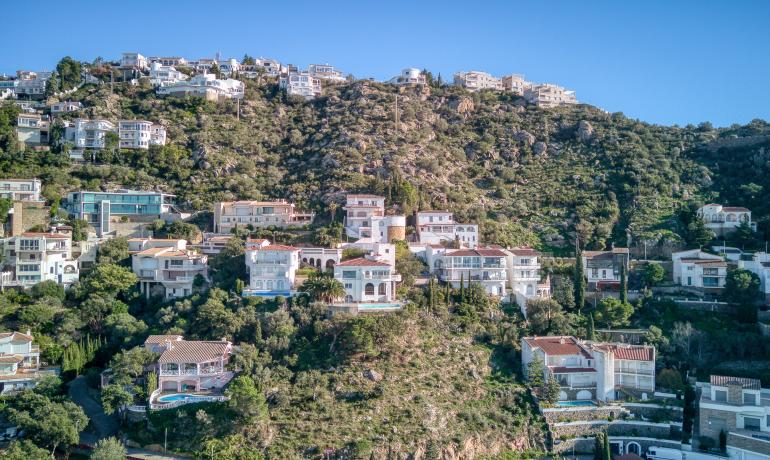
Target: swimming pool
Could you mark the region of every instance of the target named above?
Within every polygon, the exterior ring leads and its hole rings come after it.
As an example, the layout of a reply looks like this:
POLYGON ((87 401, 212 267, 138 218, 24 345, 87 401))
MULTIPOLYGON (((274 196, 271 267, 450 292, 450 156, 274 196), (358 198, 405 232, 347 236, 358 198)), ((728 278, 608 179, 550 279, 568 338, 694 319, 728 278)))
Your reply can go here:
POLYGON ((400 309, 403 305, 399 303, 372 303, 370 304, 363 303, 357 304, 358 310, 387 310, 400 309))
POLYGON ((595 402, 588 400, 577 400, 573 401, 558 401, 554 406, 561 407, 585 407, 596 406, 595 402))
POLYGON ((162 403, 169 403, 177 401, 196 402, 211 401, 213 398, 209 396, 202 395, 186 394, 178 393, 180 394, 173 394, 165 395, 158 397, 157 402, 162 403))

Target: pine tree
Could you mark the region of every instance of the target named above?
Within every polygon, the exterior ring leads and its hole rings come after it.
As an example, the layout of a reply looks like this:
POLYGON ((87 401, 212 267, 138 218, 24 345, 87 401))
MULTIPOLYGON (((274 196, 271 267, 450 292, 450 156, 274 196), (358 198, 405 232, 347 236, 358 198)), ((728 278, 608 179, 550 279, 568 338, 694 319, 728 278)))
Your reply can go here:
POLYGON ((628 290, 627 269, 625 259, 621 265, 620 280, 620 301, 623 303, 628 303, 628 290))
POLYGON ((574 273, 574 291, 575 289, 574 298, 576 307, 580 312, 584 306, 585 300, 585 288, 584 271, 582 261, 582 250, 580 249, 579 242, 576 242, 576 247, 574 273))

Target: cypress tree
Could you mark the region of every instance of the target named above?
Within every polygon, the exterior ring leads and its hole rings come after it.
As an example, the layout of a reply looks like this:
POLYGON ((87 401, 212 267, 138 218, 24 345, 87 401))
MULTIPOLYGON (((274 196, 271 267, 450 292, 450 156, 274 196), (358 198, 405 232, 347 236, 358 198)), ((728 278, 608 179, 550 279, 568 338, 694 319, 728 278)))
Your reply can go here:
POLYGON ((445 290, 445 302, 447 306, 449 306, 451 302, 451 288, 450 283, 446 283, 445 290))
POLYGON ((604 433, 603 438, 603 460, 612 460, 608 433, 604 433))
POLYGON ((587 336, 587 340, 591 340, 591 341, 595 340, 595 327, 594 322, 593 315, 591 312, 589 315, 589 320, 587 336))
POLYGON ((602 438, 602 433, 598 433, 595 437, 594 450, 594 460, 602 460, 603 443, 602 438))
POLYGON ((584 306, 585 300, 585 288, 584 271, 582 261, 582 251, 579 245, 579 241, 576 241, 576 247, 574 273, 574 298, 576 307, 580 312, 584 306))
POLYGON ((465 300, 465 296, 464 277, 464 273, 461 273, 460 288, 460 302, 464 302, 465 300))
POLYGON ((620 301, 623 303, 628 303, 628 286, 627 273, 627 269, 625 261, 621 264, 620 281, 620 301))

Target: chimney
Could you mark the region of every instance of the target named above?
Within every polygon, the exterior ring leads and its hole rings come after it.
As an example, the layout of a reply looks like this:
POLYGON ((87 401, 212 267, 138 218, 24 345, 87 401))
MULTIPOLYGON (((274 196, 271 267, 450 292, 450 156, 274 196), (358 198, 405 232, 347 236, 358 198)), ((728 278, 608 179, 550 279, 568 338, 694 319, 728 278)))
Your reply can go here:
POLYGON ((28 328, 26 332, 26 336, 27 335, 31 336, 31 329, 28 328))

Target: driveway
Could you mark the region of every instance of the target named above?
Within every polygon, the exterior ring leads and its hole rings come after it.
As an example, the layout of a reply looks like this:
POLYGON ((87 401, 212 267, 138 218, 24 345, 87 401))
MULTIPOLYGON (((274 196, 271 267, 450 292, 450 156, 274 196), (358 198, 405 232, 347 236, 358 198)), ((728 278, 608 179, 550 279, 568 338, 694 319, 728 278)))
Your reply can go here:
POLYGON ((105 414, 100 401, 91 393, 96 391, 88 387, 86 380, 82 375, 70 382, 69 389, 69 395, 72 400, 83 409, 85 413, 89 418, 90 422, 87 428, 80 435, 80 443, 90 445, 94 445, 98 440, 116 435, 119 430, 119 424, 116 417, 105 414))

